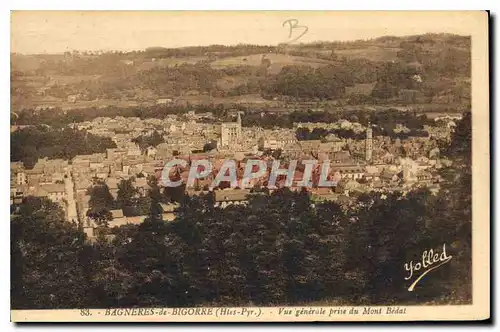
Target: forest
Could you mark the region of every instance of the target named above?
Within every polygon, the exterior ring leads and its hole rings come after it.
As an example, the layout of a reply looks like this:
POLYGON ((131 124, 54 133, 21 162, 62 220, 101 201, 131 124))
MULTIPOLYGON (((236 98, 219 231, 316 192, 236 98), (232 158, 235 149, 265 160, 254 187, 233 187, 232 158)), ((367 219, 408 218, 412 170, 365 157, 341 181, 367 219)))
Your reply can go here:
POLYGON ((30 169, 35 165, 39 158, 62 159, 70 160, 77 155, 84 155, 96 153, 104 153, 109 148, 116 148, 116 144, 111 139, 91 134, 85 131, 78 130, 71 128, 55 129, 42 125, 34 127, 29 127, 17 130, 11 134, 10 148, 11 152, 11 161, 22 161, 26 168, 30 169))
POLYGON ((444 304, 472 303, 471 263, 471 120, 469 112, 458 124, 449 146, 443 153, 453 160, 452 166, 441 171, 446 180, 437 196, 423 189, 404 194, 397 192, 384 194, 372 192, 361 195, 348 209, 334 202, 313 202, 307 192, 291 192, 285 189, 251 199, 248 206, 232 206, 225 209, 216 208, 208 198, 184 196, 174 221, 168 223, 161 220, 158 191, 154 186, 149 194, 150 200, 149 216, 142 224, 125 226, 110 230, 113 236, 99 236, 95 242, 87 242, 79 225, 64 221, 64 214, 58 206, 46 199, 28 197, 11 218, 11 304, 13 309, 216 306, 283 305, 444 304), (409 292, 403 263, 419 258, 424 249, 440 250, 444 243, 452 260, 420 282, 414 292, 409 292))
POLYGON ((21 55, 12 54, 11 93, 16 112, 29 107, 33 100, 57 98, 64 102, 69 95, 78 95, 83 102, 102 100, 148 102, 167 97, 180 100, 187 95, 200 100, 203 95, 218 98, 251 95, 260 97, 270 101, 277 99, 290 100, 295 102, 314 101, 334 101, 349 105, 369 105, 399 102, 412 104, 443 103, 470 104, 470 38, 466 36, 429 34, 425 35, 349 42, 331 42, 286 46, 263 46, 249 45, 196 47, 176 49, 153 48, 138 52, 109 52, 105 53, 69 52, 63 55, 34 55, 27 60, 21 55), (36 63, 35 69, 24 68, 21 64, 30 60, 36 63), (374 50, 382 56, 376 58, 363 54, 367 50, 374 50), (360 89, 359 85, 372 86, 366 89, 360 89))

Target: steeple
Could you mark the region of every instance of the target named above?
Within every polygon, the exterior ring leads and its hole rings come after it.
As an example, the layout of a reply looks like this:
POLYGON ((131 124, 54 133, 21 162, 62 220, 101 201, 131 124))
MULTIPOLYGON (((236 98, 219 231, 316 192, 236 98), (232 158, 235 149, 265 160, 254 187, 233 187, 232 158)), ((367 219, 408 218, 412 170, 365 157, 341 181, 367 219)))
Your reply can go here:
POLYGON ((241 128, 242 119, 241 121, 241 112, 238 112, 237 115, 237 122, 241 128))
POLYGON ((368 123, 367 129, 366 132, 365 151, 365 158, 368 163, 371 163, 372 161, 372 151, 373 147, 372 136, 372 130, 371 123, 368 123))

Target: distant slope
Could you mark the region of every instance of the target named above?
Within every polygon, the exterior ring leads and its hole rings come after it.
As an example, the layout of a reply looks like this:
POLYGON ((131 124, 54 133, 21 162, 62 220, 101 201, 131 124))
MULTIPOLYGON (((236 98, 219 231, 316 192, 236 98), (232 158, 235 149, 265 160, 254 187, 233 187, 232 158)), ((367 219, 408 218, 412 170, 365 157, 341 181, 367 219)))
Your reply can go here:
POLYGON ((364 58, 373 61, 393 61, 397 60, 397 54, 402 48, 383 47, 373 46, 368 47, 356 49, 338 49, 334 52, 339 56, 343 56, 349 58, 364 58))
POLYGON ((270 60, 272 65, 278 65, 282 66, 291 65, 305 65, 310 66, 316 68, 324 65, 333 64, 333 62, 319 59, 297 56, 282 54, 270 53, 265 54, 255 54, 247 56, 240 56, 224 58, 216 60, 211 62, 211 66, 215 69, 219 69, 224 68, 230 66, 240 66, 244 65, 251 66, 260 66, 261 64, 262 56, 270 60))

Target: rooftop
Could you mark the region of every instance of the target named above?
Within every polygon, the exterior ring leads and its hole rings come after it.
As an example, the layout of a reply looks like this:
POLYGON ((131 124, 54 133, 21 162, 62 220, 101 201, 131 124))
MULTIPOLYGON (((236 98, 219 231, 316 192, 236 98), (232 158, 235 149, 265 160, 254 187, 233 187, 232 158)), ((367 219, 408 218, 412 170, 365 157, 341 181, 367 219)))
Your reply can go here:
POLYGON ((215 195, 215 201, 219 202, 222 201, 242 201, 247 200, 249 195, 250 195, 250 190, 244 189, 227 189, 225 190, 218 190, 214 191, 215 195))

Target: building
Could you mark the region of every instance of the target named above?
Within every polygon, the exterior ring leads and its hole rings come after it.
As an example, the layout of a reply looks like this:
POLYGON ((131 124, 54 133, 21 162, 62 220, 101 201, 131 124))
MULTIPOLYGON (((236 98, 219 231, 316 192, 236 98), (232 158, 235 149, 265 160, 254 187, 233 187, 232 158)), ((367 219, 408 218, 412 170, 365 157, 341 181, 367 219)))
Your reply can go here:
POLYGON ((170 98, 159 98, 161 99, 157 99, 156 104, 159 105, 166 105, 171 103, 174 101, 170 98))
POLYGON ((372 161, 373 143, 373 139, 372 134, 373 136, 371 125, 369 124, 367 129, 366 132, 365 151, 365 158, 367 163, 371 163, 372 161))
POLYGON ((348 178, 343 178, 338 182, 336 187, 335 188, 335 192, 339 194, 343 194, 349 196, 349 193, 356 190, 362 186, 356 181, 352 179, 348 178))
POLYGON ((432 174, 426 171, 417 171, 416 177, 418 182, 424 184, 430 184, 433 182, 433 178, 432 174))
POLYGON ((232 147, 236 146, 240 143, 241 139, 241 117, 239 112, 236 122, 225 122, 221 124, 221 135, 220 144, 222 148, 228 147, 232 147))
POLYGON ((112 216, 112 220, 109 225, 111 227, 120 226, 126 224, 127 218, 124 216, 123 211, 122 209, 116 209, 114 210, 110 210, 110 212, 112 216))
POLYGON ((53 184, 46 184, 40 185, 37 191, 36 192, 36 196, 48 197, 51 200, 56 203, 62 203, 63 201, 66 197, 65 185, 63 184, 59 184, 55 183, 53 184))
POLYGON ((331 170, 332 173, 343 180, 345 178, 355 180, 363 178, 366 172, 365 167, 361 165, 348 164, 346 165, 332 165, 331 170))
POLYGON ((70 95, 67 97, 67 101, 71 103, 75 103, 77 100, 79 96, 80 95, 70 95))
POLYGON ((401 89, 399 92, 399 96, 400 100, 406 103, 411 103, 409 104, 415 103, 421 99, 423 95, 419 90, 411 89, 401 89))
POLYGON ((25 165, 21 162, 12 162, 10 163, 11 167, 11 185, 15 185, 19 186, 27 183, 27 178, 24 166, 25 165))
POLYGON ((179 204, 175 203, 167 204, 163 203, 160 203, 160 205, 162 209, 162 220, 167 221, 171 221, 175 219, 176 218, 175 213, 176 210, 179 206, 179 204))
POLYGON ((146 151, 146 155, 149 157, 154 158, 154 157, 157 153, 157 149, 155 147, 151 146, 150 146, 148 147, 147 147, 146 151))
POLYGON ((217 207, 225 208, 230 205, 246 205, 248 202, 248 197, 250 194, 250 190, 244 189, 225 189, 223 190, 218 190, 214 191, 215 197, 215 201, 214 206, 217 207))
POLYGON ((383 183, 388 184, 394 184, 398 183, 400 178, 397 171, 390 170, 386 168, 380 174, 380 179, 383 183))

